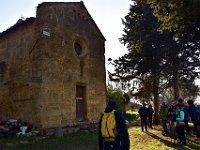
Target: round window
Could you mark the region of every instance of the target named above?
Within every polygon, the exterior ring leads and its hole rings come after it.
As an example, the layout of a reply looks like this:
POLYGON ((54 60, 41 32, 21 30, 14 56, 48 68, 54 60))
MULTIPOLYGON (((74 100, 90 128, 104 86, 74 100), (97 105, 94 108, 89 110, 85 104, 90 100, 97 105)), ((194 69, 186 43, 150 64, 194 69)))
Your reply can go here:
POLYGON ((74 48, 78 56, 79 55, 82 53, 82 48, 80 44, 76 42, 74 44, 74 48))

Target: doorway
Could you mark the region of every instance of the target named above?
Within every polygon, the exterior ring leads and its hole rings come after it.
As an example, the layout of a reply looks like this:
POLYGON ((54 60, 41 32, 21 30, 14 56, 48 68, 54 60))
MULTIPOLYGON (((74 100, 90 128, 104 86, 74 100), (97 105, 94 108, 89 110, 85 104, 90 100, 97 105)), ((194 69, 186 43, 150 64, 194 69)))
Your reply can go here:
POLYGON ((77 85, 76 88, 76 117, 77 121, 81 121, 85 120, 86 111, 84 110, 86 110, 85 107, 86 107, 85 104, 86 106, 85 101, 85 96, 86 92, 85 88, 86 90, 85 86, 81 86, 77 85))

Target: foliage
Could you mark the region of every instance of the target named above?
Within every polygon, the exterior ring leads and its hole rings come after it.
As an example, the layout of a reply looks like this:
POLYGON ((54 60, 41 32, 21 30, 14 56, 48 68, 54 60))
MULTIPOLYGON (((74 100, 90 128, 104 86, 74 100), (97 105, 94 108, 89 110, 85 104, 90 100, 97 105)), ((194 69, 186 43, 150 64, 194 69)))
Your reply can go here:
POLYGON ((199 41, 200 43, 200 13, 199 9, 200 5, 200 1, 196 0, 181 0, 177 1, 171 0, 166 1, 162 0, 159 1, 155 0, 148 0, 149 5, 150 3, 153 10, 154 14, 160 22, 159 27, 158 25, 158 30, 162 32, 167 31, 165 30, 169 31, 173 34, 174 42, 175 40, 177 46, 175 47, 176 49, 169 50, 169 53, 171 53, 170 58, 174 57, 173 61, 175 61, 173 65, 176 63, 179 71, 179 74, 186 75, 192 80, 194 80, 194 78, 198 77, 199 71, 198 71, 200 63, 200 49, 199 51, 200 46, 199 41))
POLYGON ((125 118, 127 126, 132 126, 136 125, 136 121, 139 117, 139 116, 138 112, 132 111, 131 110, 127 110, 125 116, 125 118))
POLYGON ((129 98, 128 94, 123 93, 121 90, 113 89, 113 88, 108 86, 107 89, 107 99, 108 101, 112 100, 116 101, 117 109, 118 109, 124 112, 125 114, 125 108, 128 103, 129 103, 130 99, 130 96, 129 98))
MULTIPOLYGON (((115 72, 110 74, 111 81, 115 81, 128 82, 130 85, 133 80, 137 82, 137 88, 139 91, 143 91, 146 80, 152 83, 152 77, 151 79, 152 74, 159 73, 161 69, 161 62, 163 57, 164 51, 162 51, 165 44, 165 37, 163 35, 156 31, 157 27, 157 23, 155 17, 153 16, 151 8, 147 4, 140 2, 135 3, 135 4, 131 6, 130 11, 126 17, 122 20, 125 27, 124 29, 124 33, 120 39, 122 43, 127 45, 128 53, 118 59, 114 60, 113 64, 115 68, 115 72)), ((135 91, 136 86, 133 83, 131 86, 131 91, 135 91)), ((146 86, 149 92, 152 92, 151 87, 146 86)))
POLYGON ((191 29, 200 30, 196 28, 199 27, 200 13, 199 9, 200 5, 200 1, 198 0, 180 0, 176 1, 172 0, 164 1, 166 0, 148 0, 148 4, 149 2, 154 11, 154 15, 158 18, 161 23, 159 27, 159 30, 162 31, 167 30, 172 31, 176 30, 176 31, 181 33, 190 28, 191 29))
MULTIPOLYGON (((161 33, 156 31, 162 26, 164 20, 168 17, 172 17, 173 15, 167 16, 171 13, 157 13, 168 9, 172 9, 180 12, 185 5, 183 2, 183 5, 178 2, 166 1, 154 1, 148 0, 153 9, 151 9, 146 0, 138 1, 135 0, 131 6, 128 15, 121 21, 124 25, 124 33, 120 39, 123 44, 127 45, 128 53, 112 62, 115 68, 115 73, 109 73, 109 76, 112 81, 121 82, 124 88, 122 89, 129 89, 129 92, 138 98, 142 99, 147 98, 149 99, 154 96, 169 88, 174 87, 175 100, 179 95, 179 86, 182 88, 179 82, 185 78, 188 78, 192 84, 195 79, 199 77, 200 61, 199 57, 200 55, 199 40, 198 35, 189 28, 186 31, 177 37, 178 29, 169 30, 167 31, 163 29, 161 33), (158 86, 160 88, 158 92, 156 92, 158 86), (159 23, 155 17, 156 16, 160 22, 159 23), (133 84, 137 81, 137 85, 133 84), (163 6, 165 6, 163 10, 163 6)), ((177 20, 181 20, 178 16, 177 20)), ((169 22, 173 20, 168 19, 169 22)))
POLYGON ((180 95, 181 93, 182 97, 187 98, 191 98, 195 99, 199 94, 200 89, 199 88, 194 82, 187 79, 188 78, 183 78, 182 80, 181 78, 180 87, 180 95))
POLYGON ((125 17, 122 21, 124 28, 124 33, 120 39, 121 42, 127 46, 128 53, 118 59, 114 60, 113 64, 115 68, 115 72, 110 74, 111 80, 123 82, 128 83, 132 86, 129 86, 130 92, 137 98, 143 99, 147 99, 154 98, 155 112, 155 118, 157 118, 158 110, 158 103, 159 105, 158 99, 160 79, 163 74, 163 70, 166 63, 163 61, 166 57, 166 48, 169 44, 170 38, 168 33, 162 34, 159 32, 157 30, 159 24, 153 14, 151 7, 144 1, 137 1, 135 0, 130 8, 130 12, 125 17), (135 82, 136 80, 137 86, 136 86, 130 82, 135 82))
POLYGON ((154 15, 156 16, 160 23, 157 30, 162 32, 171 31, 174 41, 171 48, 169 45, 168 50, 167 59, 166 57, 169 72, 167 73, 172 76, 170 77, 174 82, 174 86, 181 86, 180 84, 178 85, 178 81, 184 80, 184 78, 188 78, 192 84, 195 79, 200 77, 199 75, 200 67, 199 69, 200 63, 200 25, 199 21, 200 17, 200 10, 199 12, 200 1, 196 0, 181 0, 177 1, 171 0, 166 1, 162 0, 159 1, 155 0, 148 0, 148 4, 149 3, 153 9, 154 15))

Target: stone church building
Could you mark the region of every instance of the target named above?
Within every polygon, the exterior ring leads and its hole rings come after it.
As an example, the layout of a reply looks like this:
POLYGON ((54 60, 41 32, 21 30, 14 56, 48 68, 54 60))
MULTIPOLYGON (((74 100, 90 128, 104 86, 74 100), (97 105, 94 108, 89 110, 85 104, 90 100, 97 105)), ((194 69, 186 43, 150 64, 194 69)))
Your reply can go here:
POLYGON ((73 126, 97 123, 99 120, 100 114, 104 109, 106 101, 106 91, 105 54, 105 38, 88 12, 83 2, 45 2, 37 6, 36 18, 19 19, 16 24, 0 34, 0 120, 7 119, 20 119, 32 123, 36 126, 41 128, 45 128, 65 126, 73 126))

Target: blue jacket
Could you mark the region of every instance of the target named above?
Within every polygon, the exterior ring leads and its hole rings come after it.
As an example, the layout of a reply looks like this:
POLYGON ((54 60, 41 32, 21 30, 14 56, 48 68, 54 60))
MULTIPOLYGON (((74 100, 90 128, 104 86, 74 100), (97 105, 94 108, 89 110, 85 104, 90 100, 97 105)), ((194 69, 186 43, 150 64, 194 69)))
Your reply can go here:
POLYGON ((185 124, 184 121, 184 114, 185 116, 183 109, 181 108, 179 108, 176 113, 176 119, 177 125, 182 124, 184 125, 185 124))
POLYGON ((190 104, 192 105, 189 105, 189 112, 191 119, 191 120, 194 124, 198 124, 199 120, 198 122, 197 111, 196 106, 194 104, 190 104))
MULTIPOLYGON (((115 140, 116 141, 111 142, 107 142, 103 140, 101 132, 101 122, 103 114, 102 117, 101 115, 99 126, 99 144, 100 150, 129 150, 130 148, 130 144, 128 132, 126 122, 125 124, 125 120, 121 111, 116 110, 115 112, 116 126, 118 134, 115 140), (115 148, 114 149, 110 147, 111 145, 115 148)), ((111 112, 114 108, 107 106, 104 112, 111 112)))

